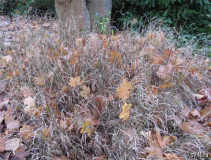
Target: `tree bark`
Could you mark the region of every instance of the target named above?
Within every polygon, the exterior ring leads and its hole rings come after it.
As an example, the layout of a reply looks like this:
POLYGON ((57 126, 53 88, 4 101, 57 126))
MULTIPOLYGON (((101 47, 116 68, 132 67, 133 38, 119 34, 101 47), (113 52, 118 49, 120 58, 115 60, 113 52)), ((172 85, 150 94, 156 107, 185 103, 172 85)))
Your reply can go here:
POLYGON ((77 31, 89 30, 90 28, 90 19, 88 10, 86 6, 86 0, 55 0, 56 11, 57 13, 58 18, 61 22, 61 25, 70 26, 72 29, 73 30, 75 29, 77 31))
MULTIPOLYGON (((109 12, 111 12, 112 6, 112 0, 55 0, 56 11, 57 13, 58 18, 61 22, 61 25, 65 26, 65 24, 73 30, 78 31, 90 30, 92 27, 92 31, 97 31, 99 28, 99 22, 102 22, 102 17, 109 18, 107 19, 110 23, 110 16, 109 12)), ((109 26, 109 23, 105 23, 107 30, 109 26)))
POLYGON ((112 0, 88 0, 87 3, 88 10, 90 15, 91 22, 91 26, 93 31, 97 31, 102 28, 100 27, 103 25, 107 26, 106 27, 107 32, 109 29, 111 16, 112 4, 112 0), (104 21, 103 19, 104 16, 104 21), (102 24, 99 24, 100 23, 102 24))

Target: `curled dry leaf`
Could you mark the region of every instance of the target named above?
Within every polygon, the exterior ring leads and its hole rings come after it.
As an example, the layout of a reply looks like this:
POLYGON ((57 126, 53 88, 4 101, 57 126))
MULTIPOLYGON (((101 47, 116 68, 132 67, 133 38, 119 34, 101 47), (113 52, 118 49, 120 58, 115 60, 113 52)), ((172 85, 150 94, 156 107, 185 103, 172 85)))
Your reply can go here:
POLYGON ((123 81, 120 85, 117 90, 119 98, 123 100, 123 102, 127 102, 125 101, 130 97, 130 93, 132 90, 132 84, 130 82, 126 82, 126 81, 124 78, 123 81))
POLYGON ((80 77, 74 77, 76 78, 71 77, 69 83, 70 86, 72 87, 76 87, 81 85, 82 84, 84 83, 82 82, 80 77))
POLYGON ((201 117, 201 113, 196 109, 194 109, 190 111, 187 116, 189 119, 199 119, 201 117))
POLYGON ((129 112, 132 105, 131 103, 129 104, 125 103, 122 107, 122 111, 119 116, 120 119, 122 119, 122 123, 123 122, 129 119, 129 116, 130 112, 129 112))
POLYGON ((194 98, 195 98, 197 103, 200 104, 204 104, 208 103, 208 96, 200 94, 193 94, 194 98))

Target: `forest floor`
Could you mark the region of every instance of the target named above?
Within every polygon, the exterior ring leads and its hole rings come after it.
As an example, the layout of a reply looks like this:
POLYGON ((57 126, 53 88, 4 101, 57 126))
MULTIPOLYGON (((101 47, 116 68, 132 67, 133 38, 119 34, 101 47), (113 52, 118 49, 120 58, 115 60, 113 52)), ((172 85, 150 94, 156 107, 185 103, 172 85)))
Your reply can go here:
POLYGON ((172 30, 164 30, 160 28, 149 27, 142 35, 125 31, 109 36, 93 33, 85 34, 79 38, 77 35, 70 35, 61 30, 55 20, 40 19, 36 20, 25 19, 20 17, 11 22, 5 16, 0 16, 0 136, 0 159, 16 160, 33 159, 72 160, 81 159, 93 160, 154 159, 164 159, 169 160, 184 159, 211 158, 211 60, 199 54, 194 54, 194 45, 188 45, 179 48, 172 30))

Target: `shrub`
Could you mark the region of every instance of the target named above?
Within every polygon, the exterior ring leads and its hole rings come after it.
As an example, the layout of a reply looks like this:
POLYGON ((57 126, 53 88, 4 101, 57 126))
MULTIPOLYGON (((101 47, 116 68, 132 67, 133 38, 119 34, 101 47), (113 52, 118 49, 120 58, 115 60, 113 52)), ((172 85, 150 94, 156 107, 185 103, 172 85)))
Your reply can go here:
POLYGON ((157 18, 161 18, 172 26, 177 26, 177 28, 180 28, 181 26, 190 31, 197 32, 207 32, 211 31, 211 27, 209 26, 211 7, 209 0, 160 0, 156 1, 152 0, 114 0, 113 2, 114 10, 118 10, 122 13, 117 15, 116 19, 123 22, 124 25, 131 25, 131 19, 135 18, 137 19, 139 23, 133 25, 136 27, 139 25, 145 25, 147 19, 150 18, 156 17, 157 18))

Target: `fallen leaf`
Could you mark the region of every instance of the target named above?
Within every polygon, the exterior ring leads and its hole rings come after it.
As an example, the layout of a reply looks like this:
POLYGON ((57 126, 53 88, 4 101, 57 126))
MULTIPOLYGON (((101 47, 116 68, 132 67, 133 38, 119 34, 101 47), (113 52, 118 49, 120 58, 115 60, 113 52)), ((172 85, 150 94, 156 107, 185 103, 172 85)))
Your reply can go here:
POLYGON ((19 120, 18 122, 17 120, 15 121, 10 122, 7 124, 7 128, 10 132, 14 130, 18 130, 20 126, 19 120))
POLYGON ((162 67, 161 65, 156 73, 159 78, 163 79, 163 80, 172 78, 173 71, 173 67, 169 65, 165 66, 162 65, 162 67))
POLYGON ((12 62, 12 57, 9 55, 5 56, 3 56, 2 59, 5 60, 5 61, 7 64, 12 62))
POLYGON ((34 136, 34 133, 33 135, 32 130, 30 126, 28 125, 23 125, 23 126, 20 130, 19 135, 18 133, 19 137, 26 139, 24 140, 27 140, 34 136))
POLYGON ((5 150, 6 146, 6 142, 5 138, 0 137, 0 152, 3 152, 5 150))
POLYGON ((33 78, 34 81, 36 85, 41 86, 45 85, 46 79, 46 78, 43 74, 42 76, 36 77, 33 78))
POLYGON ((91 123, 89 121, 85 121, 83 124, 82 129, 81 127, 80 133, 87 133, 89 136, 90 138, 93 130, 91 123))
POLYGON ((158 86, 159 88, 163 89, 168 88, 175 87, 175 84, 170 83, 166 82, 164 83, 163 84, 158 86))
POLYGON ((9 99, 5 100, 4 101, 0 103, 0 108, 1 108, 8 104, 9 103, 9 99))
POLYGON ((33 107, 35 106, 35 98, 33 98, 29 96, 26 98, 25 99, 23 102, 25 105, 33 107))
POLYGON ((21 90, 22 93, 25 98, 29 96, 32 96, 33 94, 32 88, 31 90, 29 87, 22 87, 21 90))
POLYGON ((130 93, 132 90, 132 84, 130 82, 126 82, 126 81, 124 78, 123 81, 117 89, 118 94, 119 98, 123 100, 123 102, 127 102, 125 101, 130 97, 130 93))
POLYGON ((19 146, 15 152, 15 157, 16 157, 21 160, 26 160, 26 156, 27 157, 31 154, 27 151, 26 150, 28 149, 26 145, 23 145, 19 146))
POLYGON ((202 125, 197 122, 193 121, 189 121, 191 122, 182 122, 180 126, 181 130, 188 133, 195 134, 199 134, 204 132, 203 127, 202 125))
POLYGON ((1 111, 0 114, 0 122, 1 124, 4 119, 5 111, 1 111))
POLYGON ((49 141, 51 137, 50 132, 50 128, 46 128, 48 129, 43 129, 42 132, 42 138, 46 140, 47 141, 49 141))
POLYGON ((201 117, 201 113, 196 109, 194 109, 190 111, 187 116, 189 119, 197 119, 201 117))
POLYGON ((180 158, 176 155, 175 154, 165 153, 164 155, 164 159, 167 160, 180 160, 182 158, 180 158))
POLYGON ((121 53, 119 52, 111 51, 109 55, 110 56, 108 60, 112 65, 116 60, 119 64, 121 61, 121 53))
POLYGON ((107 160, 106 156, 103 155, 99 157, 94 157, 93 160, 107 160))
POLYGON ((84 99, 85 97, 85 99, 89 97, 90 93, 90 88, 85 85, 81 86, 83 87, 83 91, 80 92, 80 94, 84 99))
POLYGON ((69 83, 70 86, 72 87, 76 87, 81 85, 82 83, 81 78, 79 77, 74 77, 76 78, 71 77, 69 83))
POLYGON ((15 154, 15 152, 21 145, 21 139, 19 138, 12 138, 14 139, 10 139, 6 141, 6 145, 5 150, 11 151, 9 150, 13 151, 13 154, 15 154))
POLYGON ((130 112, 129 112, 132 105, 131 103, 129 104, 125 103, 122 107, 122 111, 119 116, 120 119, 122 119, 122 122, 128 120, 129 118, 129 116, 130 112))

